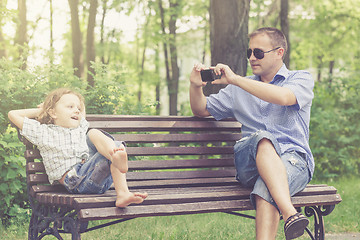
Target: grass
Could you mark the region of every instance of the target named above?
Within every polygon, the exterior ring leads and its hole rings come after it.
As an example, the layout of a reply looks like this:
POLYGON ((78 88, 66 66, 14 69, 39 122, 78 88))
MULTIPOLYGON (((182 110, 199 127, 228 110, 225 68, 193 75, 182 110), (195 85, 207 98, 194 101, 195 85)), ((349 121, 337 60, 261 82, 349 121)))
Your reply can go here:
MULTIPOLYGON (((107 239, 105 240, 126 239, 133 240, 159 239, 184 240, 182 239, 200 240, 207 239, 211 240, 216 239, 255 239, 255 226, 253 220, 222 213, 212 213, 208 214, 203 214, 180 216, 140 218, 132 220, 88 233, 82 234, 82 239, 91 240, 107 239)), ((360 183, 359 178, 352 177, 326 183, 337 188, 343 200, 330 215, 325 217, 326 233, 360 232, 360 227, 358 219, 360 215, 360 183)), ((27 223, 20 225, 13 225, 6 229, 0 225, 0 239, 22 240, 27 238, 27 223)), ((283 222, 280 223, 277 240, 284 239, 283 230, 283 222)), ((70 235, 66 235, 63 239, 71 239, 70 235)), ((310 239, 305 234, 301 239, 310 239)), ((254 215, 254 211, 249 211, 249 215, 254 215)), ((52 236, 43 239, 55 239, 52 236)), ((312 183, 324 183, 323 181, 315 182, 312 183)), ((312 217, 310 222, 313 223, 312 217)))

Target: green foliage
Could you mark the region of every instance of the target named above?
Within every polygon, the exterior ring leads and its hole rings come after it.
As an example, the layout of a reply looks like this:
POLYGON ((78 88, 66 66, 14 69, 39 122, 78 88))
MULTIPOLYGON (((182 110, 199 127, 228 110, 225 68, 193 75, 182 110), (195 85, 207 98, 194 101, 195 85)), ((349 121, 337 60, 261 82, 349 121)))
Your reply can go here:
POLYGON ((126 83, 126 80, 135 78, 135 76, 121 65, 117 64, 113 65, 106 65, 99 63, 92 63, 96 73, 94 76, 95 86, 87 89, 83 93, 86 99, 87 113, 108 114, 140 115, 145 113, 150 114, 154 114, 156 103, 139 104, 134 94, 133 84, 126 83))
POLYGON ((0 199, 2 199, 2 203, 0 206, 0 218, 4 226, 14 221, 15 217, 19 222, 19 219, 26 219, 28 213, 26 209, 28 207, 26 191, 26 176, 25 165, 26 161, 23 155, 24 145, 18 141, 15 129, 9 129, 2 135, 0 135, 0 199))
POLYGON ((351 76, 347 78, 340 79, 332 84, 330 89, 327 83, 317 83, 314 90, 315 96, 313 103, 310 127, 310 145, 315 158, 316 167, 315 174, 316 178, 330 178, 349 175, 358 175, 360 168, 360 130, 359 126, 360 110, 359 106, 360 102, 360 80, 358 76, 351 76))

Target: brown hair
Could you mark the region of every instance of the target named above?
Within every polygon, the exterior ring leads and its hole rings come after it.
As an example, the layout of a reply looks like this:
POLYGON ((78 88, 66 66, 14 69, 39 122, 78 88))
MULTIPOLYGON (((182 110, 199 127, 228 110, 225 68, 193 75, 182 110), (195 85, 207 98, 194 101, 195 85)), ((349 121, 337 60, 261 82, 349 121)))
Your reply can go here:
POLYGON ((279 29, 271 27, 263 27, 265 28, 260 28, 251 33, 249 36, 250 39, 255 36, 261 34, 266 34, 270 39, 271 43, 274 48, 276 47, 280 47, 284 49, 284 53, 283 56, 285 56, 288 47, 286 38, 282 31, 279 30, 279 29))
POLYGON ((84 99, 82 95, 74 91, 67 88, 58 88, 49 93, 46 97, 44 103, 43 101, 42 109, 37 119, 40 123, 45 124, 53 124, 54 122, 53 118, 49 115, 50 110, 54 109, 56 104, 60 99, 63 95, 69 94, 73 94, 77 96, 80 100, 83 105, 84 103, 84 99))

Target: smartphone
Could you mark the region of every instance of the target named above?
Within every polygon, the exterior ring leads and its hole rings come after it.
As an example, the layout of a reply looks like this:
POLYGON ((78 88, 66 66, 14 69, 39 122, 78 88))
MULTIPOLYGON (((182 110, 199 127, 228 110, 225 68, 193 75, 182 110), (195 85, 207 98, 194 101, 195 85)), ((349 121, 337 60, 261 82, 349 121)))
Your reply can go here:
POLYGON ((203 82, 211 82, 215 80, 216 79, 220 79, 221 77, 221 75, 216 75, 213 69, 204 69, 206 70, 201 70, 201 77, 203 82))

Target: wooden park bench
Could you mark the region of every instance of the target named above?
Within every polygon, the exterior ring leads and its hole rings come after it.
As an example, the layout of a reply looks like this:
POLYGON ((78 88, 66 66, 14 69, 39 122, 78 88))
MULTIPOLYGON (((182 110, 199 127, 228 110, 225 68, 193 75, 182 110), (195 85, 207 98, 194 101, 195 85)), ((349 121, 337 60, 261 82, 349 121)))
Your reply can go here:
MULTIPOLYGON (((102 129, 112 134, 116 140, 126 141, 129 158, 129 171, 127 175, 128 184, 131 191, 145 191, 149 193, 149 197, 141 204, 136 204, 123 208, 115 208, 115 191, 112 189, 101 195, 77 195, 67 193, 61 185, 50 186, 38 149, 25 139, 20 137, 26 146, 25 156, 27 163, 27 178, 28 192, 32 213, 29 229, 29 239, 40 239, 46 235, 52 235, 61 240, 60 233, 72 233, 72 239, 81 239, 79 234, 114 224, 141 217, 164 216, 220 212, 236 215, 253 219, 254 217, 241 211, 253 210, 249 197, 251 189, 242 187, 235 179, 235 172, 233 160, 233 144, 241 138, 241 124, 233 120, 216 121, 212 118, 144 116, 87 115, 91 128, 102 129), (101 221, 100 225, 88 228, 88 221, 110 219, 112 221, 101 221)), ((292 197, 293 204, 299 211, 304 210, 305 216, 314 217, 314 231, 306 230, 312 239, 324 239, 324 221, 323 217, 331 213, 336 205, 341 202, 341 198, 334 186, 320 185, 308 185, 305 190, 292 197)))

